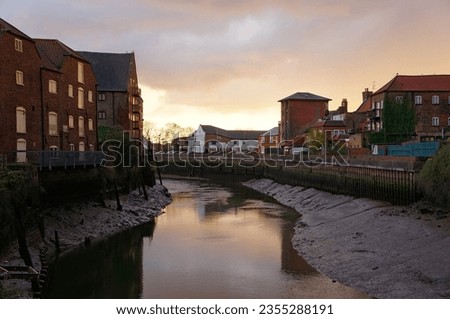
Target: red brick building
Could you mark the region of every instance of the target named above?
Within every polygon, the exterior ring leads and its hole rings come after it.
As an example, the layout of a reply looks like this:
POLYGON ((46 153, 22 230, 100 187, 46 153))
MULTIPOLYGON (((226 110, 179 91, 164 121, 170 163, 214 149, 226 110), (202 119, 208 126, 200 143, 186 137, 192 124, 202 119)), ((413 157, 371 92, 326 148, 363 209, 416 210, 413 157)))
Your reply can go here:
POLYGON ((26 154, 20 151, 38 150, 42 149, 41 118, 40 70, 41 58, 35 46, 35 41, 5 21, 0 18, 0 133, 2 137, 0 144, 0 154, 7 154, 9 160, 26 161, 26 154))
POLYGON ((416 119, 415 133, 419 141, 435 141, 439 139, 448 139, 450 136, 450 75, 398 75, 374 93, 371 95, 369 116, 370 122, 369 129, 372 131, 380 131, 383 127, 383 120, 382 116, 385 101, 389 100, 395 103, 401 103, 405 101, 414 108, 416 119))
POLYGON ((325 117, 328 112, 328 103, 332 99, 305 92, 298 92, 280 100, 281 106, 280 138, 281 142, 289 140, 293 140, 296 136, 302 135, 305 131, 320 119, 325 117))
POLYGON ((96 116, 97 112, 96 101, 96 80, 90 64, 85 58, 58 40, 36 39, 36 45, 41 55, 43 63, 42 74, 42 99, 44 103, 43 108, 43 149, 78 151, 93 151, 97 149, 97 131, 96 116))

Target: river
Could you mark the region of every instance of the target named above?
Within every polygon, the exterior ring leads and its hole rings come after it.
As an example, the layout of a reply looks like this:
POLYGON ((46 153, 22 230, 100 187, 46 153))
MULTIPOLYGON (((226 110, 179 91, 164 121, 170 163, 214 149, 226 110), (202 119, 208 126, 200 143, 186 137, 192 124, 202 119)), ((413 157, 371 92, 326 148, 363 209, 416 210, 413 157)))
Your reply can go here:
POLYGON ((56 262, 47 296, 49 298, 368 298, 365 294, 336 282, 318 272, 304 261, 293 248, 291 242, 294 224, 299 216, 297 212, 276 203, 271 199, 244 187, 237 183, 214 184, 210 182, 167 179, 163 182, 172 194, 173 201, 155 223, 143 225, 99 241, 93 242, 91 246, 77 248, 59 257, 56 262))

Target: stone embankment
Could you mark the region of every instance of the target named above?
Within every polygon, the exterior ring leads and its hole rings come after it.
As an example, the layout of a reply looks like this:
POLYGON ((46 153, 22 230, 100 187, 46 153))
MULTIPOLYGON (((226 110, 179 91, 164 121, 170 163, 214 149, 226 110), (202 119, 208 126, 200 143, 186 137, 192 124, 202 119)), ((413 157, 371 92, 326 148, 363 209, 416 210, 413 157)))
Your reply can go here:
POLYGON ((271 196, 283 204, 293 208, 301 214, 296 226, 293 244, 297 251, 314 267, 323 273, 340 282, 363 291, 376 298, 450 298, 450 221, 448 212, 439 210, 426 203, 420 203, 408 206, 393 206, 389 203, 341 195, 336 195, 310 188, 278 184, 268 179, 256 179, 243 184, 248 187, 271 196))
MULTIPOLYGON (((38 229, 33 229, 28 232, 27 237, 28 246, 33 262, 33 266, 39 271, 41 267, 39 255, 45 247, 48 256, 52 256, 56 251, 55 234, 57 231, 60 251, 66 251, 81 244, 87 244, 132 227, 149 222, 162 213, 164 207, 171 202, 170 195, 165 187, 161 185, 156 185, 151 188, 147 188, 148 200, 144 200, 144 195, 137 190, 120 197, 122 210, 118 212, 116 200, 105 200, 105 206, 95 202, 75 202, 43 210, 45 227, 45 239, 43 239, 38 229)), ((9 298, 32 298, 31 284, 23 280, 4 280, 2 283, 5 296, 9 298)), ((13 245, 7 252, 0 257, 0 264, 15 265, 23 265, 23 260, 19 257, 17 245, 13 245)))

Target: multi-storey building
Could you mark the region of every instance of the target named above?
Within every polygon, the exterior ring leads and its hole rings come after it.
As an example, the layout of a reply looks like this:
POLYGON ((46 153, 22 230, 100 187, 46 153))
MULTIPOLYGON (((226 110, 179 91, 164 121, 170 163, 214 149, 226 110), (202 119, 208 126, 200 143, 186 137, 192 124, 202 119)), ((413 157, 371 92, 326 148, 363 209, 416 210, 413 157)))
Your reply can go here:
POLYGON ((36 39, 36 45, 41 55, 43 63, 42 73, 42 83, 43 117, 42 121, 43 129, 43 148, 47 150, 93 151, 97 149, 96 98, 96 80, 90 64, 85 58, 58 40, 36 39))
POLYGON ((26 151, 33 150, 40 150, 42 146, 42 131, 41 127, 42 111, 40 76, 41 59, 34 42, 31 38, 4 20, 0 19, 0 115, 0 134, 2 138, 0 145, 0 153, 9 156, 8 160, 26 161, 26 151))
POLYGON ((416 135, 419 141, 434 141, 440 139, 447 139, 450 135, 450 75, 398 75, 374 93, 372 94, 370 102, 371 108, 369 115, 370 123, 368 129, 375 132, 383 130, 383 109, 388 100, 392 105, 405 103, 413 109, 415 114, 415 132, 411 132, 412 135, 416 135))
POLYGON ((142 139, 143 121, 143 101, 141 95, 141 90, 138 85, 135 57, 134 53, 112 53, 90 52, 78 52, 91 62, 97 80, 98 88, 97 100, 98 106, 97 114, 98 126, 115 127, 124 131, 128 131, 134 139, 142 139))
POLYGON ((326 117, 328 110, 328 103, 332 99, 305 92, 298 92, 294 94, 284 98, 278 101, 281 105, 280 139, 282 144, 285 141, 292 140, 297 136, 301 135, 310 127, 320 119, 326 117))

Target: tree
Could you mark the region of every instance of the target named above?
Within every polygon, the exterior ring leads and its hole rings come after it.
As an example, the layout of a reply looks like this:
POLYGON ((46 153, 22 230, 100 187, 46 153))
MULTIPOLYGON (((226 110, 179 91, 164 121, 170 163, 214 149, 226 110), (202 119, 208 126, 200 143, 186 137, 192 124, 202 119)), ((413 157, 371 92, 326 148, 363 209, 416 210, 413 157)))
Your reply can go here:
POLYGON ((190 127, 183 127, 178 124, 174 123, 167 123, 163 128, 157 127, 155 123, 148 121, 144 121, 144 137, 151 141, 156 143, 167 144, 171 142, 174 138, 181 137, 185 137, 190 135, 194 130, 190 127))

